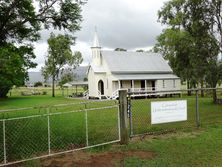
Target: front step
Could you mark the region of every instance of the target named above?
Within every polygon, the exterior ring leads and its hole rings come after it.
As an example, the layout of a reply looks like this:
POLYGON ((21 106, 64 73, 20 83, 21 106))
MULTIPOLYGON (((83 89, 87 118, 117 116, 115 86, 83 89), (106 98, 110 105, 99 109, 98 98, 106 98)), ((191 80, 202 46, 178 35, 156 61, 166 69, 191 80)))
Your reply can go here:
POLYGON ((108 99, 110 98, 104 95, 102 95, 101 94, 100 99, 108 99))

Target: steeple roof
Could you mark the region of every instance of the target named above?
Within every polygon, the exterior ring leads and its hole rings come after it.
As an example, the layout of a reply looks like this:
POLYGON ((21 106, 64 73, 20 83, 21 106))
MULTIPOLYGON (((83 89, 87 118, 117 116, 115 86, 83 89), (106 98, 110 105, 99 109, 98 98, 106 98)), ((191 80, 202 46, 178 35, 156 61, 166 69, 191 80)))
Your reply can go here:
POLYGON ((91 47, 96 47, 100 48, 99 39, 98 38, 97 29, 95 27, 94 37, 93 42, 93 46, 91 47))

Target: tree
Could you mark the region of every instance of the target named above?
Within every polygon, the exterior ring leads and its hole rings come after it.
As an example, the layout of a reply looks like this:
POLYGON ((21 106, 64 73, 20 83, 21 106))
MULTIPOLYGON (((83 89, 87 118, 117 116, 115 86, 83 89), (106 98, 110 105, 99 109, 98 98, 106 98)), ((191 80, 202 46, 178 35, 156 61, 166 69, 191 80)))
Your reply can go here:
POLYGON ((140 50, 136 50, 136 52, 146 52, 142 49, 138 49, 140 50))
MULTIPOLYGON (((194 70, 191 63, 192 59, 193 49, 193 43, 192 39, 189 34, 185 31, 183 31, 176 29, 167 29, 163 31, 163 32, 157 39, 158 43, 155 46, 154 51, 157 52, 161 52, 164 56, 165 59, 169 60, 169 64, 173 70, 175 74, 179 76, 180 77, 182 81, 187 81, 188 89, 194 86, 195 82, 195 79, 194 70)), ((192 92, 188 91, 188 95, 192 94, 190 93, 192 92)))
POLYGON ((43 83, 39 81, 34 83, 34 87, 44 86, 43 85, 43 83))
MULTIPOLYGON (((217 58, 219 49, 216 36, 210 32, 214 26, 211 21, 210 17, 217 17, 215 16, 210 16, 209 12, 210 12, 208 5, 210 6, 213 4, 213 0, 212 1, 208 0, 171 0, 165 4, 163 8, 159 12, 159 20, 164 24, 168 26, 167 30, 175 33, 172 35, 166 34, 166 30, 158 39, 157 49, 160 45, 166 54, 167 53, 166 49, 171 50, 171 53, 177 53, 170 56, 175 58, 170 60, 172 64, 178 62, 174 60, 181 60, 180 64, 183 68, 178 71, 188 69, 191 73, 187 71, 189 75, 181 75, 184 73, 180 73, 180 77, 185 77, 189 84, 189 80, 188 76, 192 76, 192 87, 196 87, 200 83, 202 88, 204 81, 212 84, 212 81, 206 80, 206 75, 209 70, 212 72, 214 71, 211 64, 217 64, 217 58), (190 43, 178 42, 180 43, 175 42, 170 45, 166 42, 161 42, 166 37, 167 40, 171 39, 171 41, 175 40, 175 36, 177 37, 181 35, 174 35, 177 34, 181 34, 181 32, 185 32, 187 38, 190 43), (186 57, 188 64, 183 63, 184 59, 177 59, 182 56, 182 57, 186 57), (182 55, 181 56, 181 52, 187 47, 187 53, 182 55)), ((214 76, 217 78, 208 77, 208 78, 218 82, 221 78, 214 76)), ((216 92, 213 92, 213 101, 216 102, 216 92)), ((219 67, 220 66, 214 66, 219 67)))
POLYGON ((74 74, 71 72, 67 72, 63 73, 58 84, 60 87, 62 91, 62 96, 64 96, 64 89, 63 85, 74 80, 74 74))
POLYGON ((9 91, 13 84, 18 86, 22 83, 28 78, 27 74, 27 70, 36 66, 37 65, 30 60, 35 58, 31 44, 33 41, 37 41, 40 37, 39 32, 43 27, 47 29, 51 27, 55 29, 63 29, 68 31, 72 33, 80 29, 80 23, 82 19, 81 14, 80 16, 81 9, 80 7, 84 2, 77 0, 49 0, 45 1, 41 0, 37 0, 33 1, 29 0, 11 0, 9 1, 0 1, 0 50, 4 52, 0 52, 0 74, 1 78, 0 83, 0 97, 6 97, 8 91, 9 91), (19 63, 17 65, 14 62, 15 57, 19 63), (19 72, 14 70, 17 68, 22 70, 19 72), (16 65, 12 69, 12 64, 16 65), (17 56, 12 57, 11 55, 15 55, 17 56))
MULTIPOLYGON (((88 85, 86 86, 87 85, 83 86, 84 91, 86 91, 88 89, 88 85)), ((84 77, 83 81, 86 82, 88 81, 88 78, 86 77, 84 77)))
POLYGON ((64 73, 63 73, 58 84, 62 89, 63 85, 74 80, 74 74, 70 72, 66 72, 64 73))
MULTIPOLYGON (((216 87, 218 83, 218 81, 220 81, 222 77, 222 62, 218 62, 217 60, 212 60, 212 58, 209 62, 209 67, 208 65, 209 70, 207 70, 206 75, 206 80, 208 81, 207 83, 210 87, 215 88, 216 88, 216 87)), ((214 102, 217 102, 217 96, 216 89, 213 89, 213 98, 214 102)))
POLYGON ((13 87, 13 85, 19 86, 24 85, 24 79, 28 78, 27 68, 31 68, 36 66, 36 64, 30 61, 30 59, 35 57, 33 52, 33 48, 30 46, 23 46, 17 47, 12 44, 8 44, 6 43, 1 45, 0 50, 0 98, 5 98, 9 90, 13 87))
POLYGON ((114 49, 114 51, 128 51, 126 49, 122 48, 118 48, 114 49))
POLYGON ((71 44, 73 44, 72 39, 67 35, 60 35, 56 36, 52 33, 49 39, 48 40, 48 46, 49 44, 47 59, 45 62, 45 66, 42 68, 42 72, 45 78, 45 79, 50 77, 51 75, 52 79, 52 97, 55 97, 55 90, 54 92, 55 86, 55 81, 58 77, 59 73, 64 69, 66 65, 75 69, 79 64, 83 61, 82 56, 80 52, 76 52, 73 54, 71 50, 71 44))
POLYGON ((206 23, 210 23, 209 27, 210 33, 214 36, 217 41, 217 44, 220 49, 221 54, 222 52, 222 7, 222 1, 220 0, 205 0, 204 6, 203 6, 205 10, 205 19, 203 21, 206 23))

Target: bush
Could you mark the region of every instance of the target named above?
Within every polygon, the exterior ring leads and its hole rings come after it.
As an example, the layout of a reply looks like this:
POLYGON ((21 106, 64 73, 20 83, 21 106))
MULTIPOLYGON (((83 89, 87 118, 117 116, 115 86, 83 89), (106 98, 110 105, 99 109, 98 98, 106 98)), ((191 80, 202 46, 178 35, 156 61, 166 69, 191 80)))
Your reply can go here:
POLYGON ((34 83, 34 87, 36 87, 43 86, 42 82, 39 81, 39 82, 34 83))

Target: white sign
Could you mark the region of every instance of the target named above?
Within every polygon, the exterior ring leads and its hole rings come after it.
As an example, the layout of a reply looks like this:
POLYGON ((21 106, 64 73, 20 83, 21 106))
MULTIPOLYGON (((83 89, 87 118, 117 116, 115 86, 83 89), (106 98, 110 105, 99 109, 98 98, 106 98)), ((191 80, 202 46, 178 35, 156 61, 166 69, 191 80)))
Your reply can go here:
POLYGON ((151 102, 151 124, 156 124, 172 122, 185 121, 187 120, 187 101, 185 100, 180 100, 178 101, 167 101, 155 102, 151 102))

